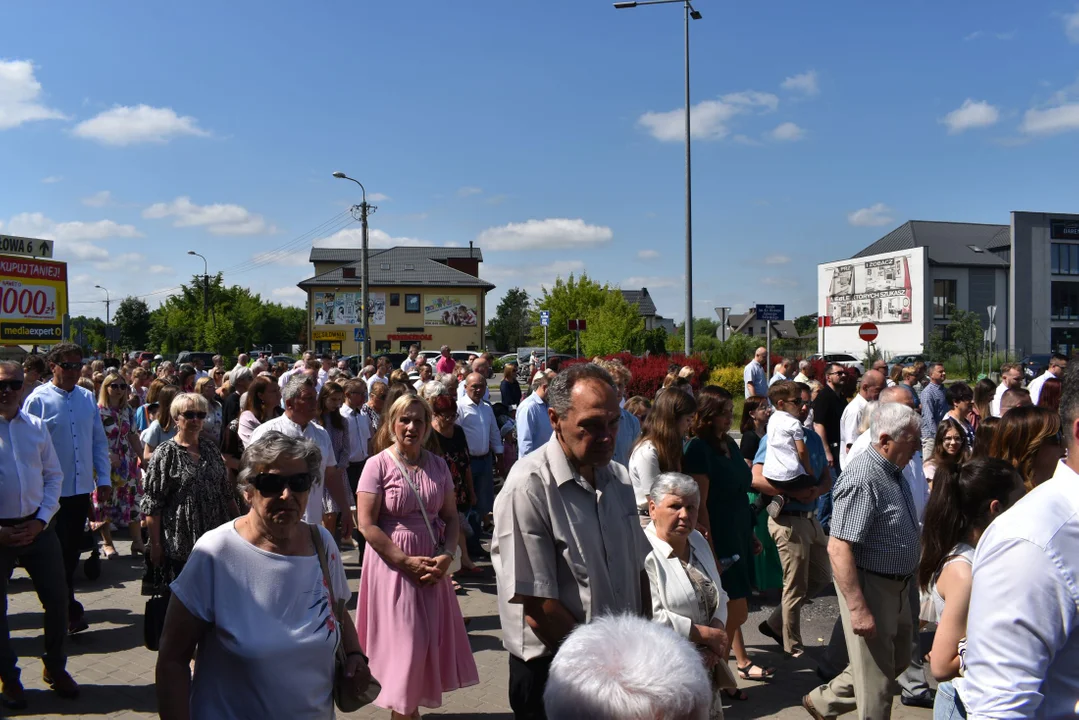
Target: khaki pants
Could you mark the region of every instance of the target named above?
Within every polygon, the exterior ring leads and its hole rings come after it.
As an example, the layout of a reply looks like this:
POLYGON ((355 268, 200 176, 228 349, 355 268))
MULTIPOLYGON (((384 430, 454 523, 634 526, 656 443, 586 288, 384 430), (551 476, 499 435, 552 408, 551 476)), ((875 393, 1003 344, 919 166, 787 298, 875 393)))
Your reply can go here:
POLYGON ((866 603, 876 623, 876 635, 870 639, 855 635, 851 628, 850 612, 842 592, 837 588, 843 628, 850 660, 848 666, 832 681, 813 690, 808 696, 815 709, 825 717, 833 717, 857 710, 859 718, 865 720, 886 720, 890 717, 892 702, 897 686, 895 681, 908 665, 913 632, 908 585, 913 579, 903 582, 888 579, 859 570, 858 577, 866 603))
POLYGON ((781 604, 774 609, 767 623, 772 630, 783 637, 784 650, 788 653, 795 653, 803 648, 800 630, 800 611, 805 602, 820 593, 831 581, 831 569, 827 546, 828 539, 819 522, 813 517, 806 518, 789 515, 781 515, 777 518, 768 520, 769 533, 776 545, 783 569, 783 586, 781 604))

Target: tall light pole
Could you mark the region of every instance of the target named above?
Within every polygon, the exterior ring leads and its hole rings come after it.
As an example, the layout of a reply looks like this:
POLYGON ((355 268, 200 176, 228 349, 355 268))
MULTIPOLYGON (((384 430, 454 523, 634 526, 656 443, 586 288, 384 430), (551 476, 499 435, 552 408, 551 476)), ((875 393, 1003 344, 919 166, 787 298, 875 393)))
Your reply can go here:
POLYGON ((370 213, 374 212, 377 208, 368 204, 366 200, 366 193, 363 184, 339 171, 333 173, 334 178, 350 180, 361 187, 361 201, 360 205, 352 207, 353 216, 360 220, 362 231, 361 250, 362 254, 361 267, 361 293, 362 299, 361 330, 363 337, 361 344, 361 367, 370 353, 369 315, 370 317, 368 261, 368 217, 370 213))
POLYGON ((690 83, 689 20, 701 20, 702 14, 693 8, 689 0, 639 0, 627 2, 614 2, 615 9, 627 9, 645 5, 680 3, 684 5, 684 37, 685 71, 684 75, 685 93, 685 317, 685 355, 690 355, 692 351, 693 313, 692 296, 692 213, 691 190, 691 135, 690 112, 690 83))
POLYGON ((208 317, 208 264, 206 258, 202 255, 194 251, 189 250, 186 254, 199 257, 204 260, 203 291, 204 320, 208 317))
POLYGON ((106 292, 106 355, 111 354, 111 338, 110 334, 111 320, 110 308, 111 304, 111 298, 108 290, 102 286, 96 284, 94 288, 101 289, 106 292))

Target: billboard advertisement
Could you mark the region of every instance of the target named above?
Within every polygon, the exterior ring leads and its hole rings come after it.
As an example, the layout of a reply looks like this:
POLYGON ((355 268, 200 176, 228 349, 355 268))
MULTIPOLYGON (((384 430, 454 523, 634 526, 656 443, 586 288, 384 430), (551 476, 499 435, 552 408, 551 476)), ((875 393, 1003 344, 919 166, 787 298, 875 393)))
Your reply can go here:
POLYGON ((831 326, 850 325, 860 325, 865 322, 882 323, 911 323, 913 297, 911 273, 911 255, 905 254, 885 258, 857 259, 830 267, 826 299, 826 315, 831 317, 831 326))
MULTIPOLYGON (((317 292, 313 294, 314 300, 314 325, 360 325, 363 311, 361 301, 362 293, 356 292, 317 292)), ((370 293, 372 308, 370 323, 374 325, 384 325, 386 321, 386 298, 385 293, 370 293)))
POLYGON ((0 345, 29 344, 48 344, 61 342, 63 338, 63 319, 67 311, 67 280, 66 263, 20 257, 0 256, 0 345))
POLYGON ((313 294, 313 311, 314 324, 318 325, 327 324, 334 324, 335 313, 336 309, 335 302, 335 293, 329 292, 317 292, 313 294))
POLYGON ((478 325, 477 299, 475 295, 454 295, 440 294, 436 295, 424 295, 424 326, 459 326, 474 327, 478 325))

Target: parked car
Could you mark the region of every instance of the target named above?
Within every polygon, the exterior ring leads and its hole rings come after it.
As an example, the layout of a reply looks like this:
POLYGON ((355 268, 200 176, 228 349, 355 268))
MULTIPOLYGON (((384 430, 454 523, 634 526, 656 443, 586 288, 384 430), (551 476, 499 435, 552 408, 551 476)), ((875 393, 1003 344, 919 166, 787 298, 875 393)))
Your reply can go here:
POLYGON ((195 359, 201 360, 203 367, 208 368, 212 367, 215 353, 207 352, 183 351, 178 354, 176 365, 178 366, 187 363, 193 363, 195 359))
POLYGON ((810 361, 821 360, 827 363, 836 363, 846 367, 855 368, 860 374, 864 374, 864 367, 862 362, 852 355, 844 353, 827 353, 823 355, 819 354, 812 355, 808 358, 810 361))
POLYGON ((926 362, 927 358, 921 354, 907 354, 894 356, 888 364, 889 372, 889 375, 895 366, 904 367, 913 365, 919 362, 926 362))
POLYGON ((383 357, 387 358, 390 364, 390 371, 400 368, 401 364, 408 356, 408 352, 384 352, 375 354, 374 358, 377 366, 377 362, 383 357))
POLYGON ((1051 358, 1051 354, 1032 354, 1021 359, 1019 363, 1024 374, 1027 383, 1042 374, 1047 370, 1051 358))
POLYGON ((155 353, 148 351, 134 351, 129 354, 129 358, 139 363, 146 361, 152 362, 155 355, 155 353))
POLYGON ((273 355, 268 358, 271 367, 278 362, 283 362, 290 367, 295 363, 296 359, 290 356, 286 355, 273 355))

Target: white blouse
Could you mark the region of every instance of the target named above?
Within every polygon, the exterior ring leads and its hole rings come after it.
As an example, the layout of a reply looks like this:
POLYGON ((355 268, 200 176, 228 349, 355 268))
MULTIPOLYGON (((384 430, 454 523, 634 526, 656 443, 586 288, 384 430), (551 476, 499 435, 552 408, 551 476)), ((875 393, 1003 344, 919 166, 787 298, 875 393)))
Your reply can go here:
POLYGON ((648 511, 648 496, 652 483, 661 473, 657 451, 651 440, 646 440, 637 445, 630 456, 628 468, 638 509, 648 511))
MULTIPOLYGON (((672 628, 681 635, 688 638, 699 611, 698 596, 680 560, 675 554, 671 546, 657 536, 654 523, 650 523, 645 529, 645 534, 654 549, 645 559, 645 568, 650 581, 654 621, 672 628)), ((707 541, 700 532, 693 530, 689 537, 690 547, 719 593, 719 601, 712 619, 717 619, 725 625, 727 618, 727 604, 729 599, 721 584, 720 574, 707 541)))

